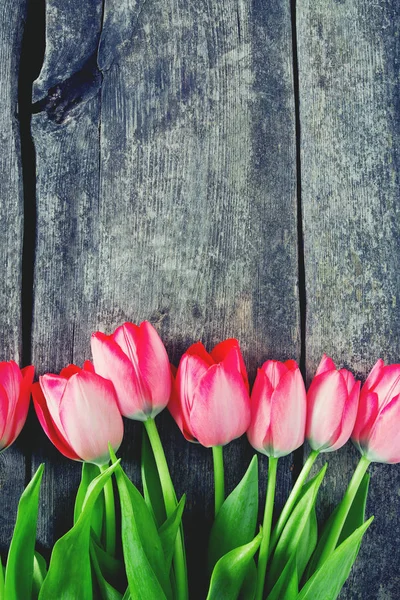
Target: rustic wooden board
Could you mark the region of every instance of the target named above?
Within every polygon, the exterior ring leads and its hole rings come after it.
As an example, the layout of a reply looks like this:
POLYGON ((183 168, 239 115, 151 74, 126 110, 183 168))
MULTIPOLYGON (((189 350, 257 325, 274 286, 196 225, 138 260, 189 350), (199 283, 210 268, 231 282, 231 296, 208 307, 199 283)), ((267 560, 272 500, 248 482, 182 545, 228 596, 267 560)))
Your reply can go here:
MULTIPOLYGON (((300 347, 297 282, 297 228, 295 122, 292 69, 292 44, 289 6, 250 0, 220 3, 155 0, 135 3, 126 1, 105 3, 98 59, 102 82, 94 61, 101 23, 100 3, 47 1, 47 38, 45 64, 35 89, 33 131, 37 154, 38 233, 36 255, 33 355, 39 371, 57 371, 68 361, 80 362, 89 355, 90 332, 98 328, 108 332, 125 320, 151 320, 162 334, 174 363, 190 343, 201 338, 209 348, 227 336, 239 337, 252 377, 258 364, 270 357, 299 359, 300 347)), ((212 510, 211 452, 185 442, 167 414, 160 416, 160 428, 179 494, 188 490, 187 536, 190 540, 194 593, 203 596, 200 565, 193 559, 193 538, 198 535, 203 547, 212 510)), ((47 468, 44 510, 55 518, 55 528, 40 530, 40 539, 46 546, 68 525, 65 512, 76 485, 75 470, 43 444, 43 451, 33 462, 46 458, 47 468)), ((239 480, 251 458, 251 450, 243 439, 226 448, 228 491, 239 480)), ((139 474, 140 425, 128 424, 122 455, 126 468, 136 482, 139 474)), ((291 483, 291 457, 281 461, 278 503, 282 503, 291 483)), ((265 485, 266 460, 262 462, 263 489, 265 485)))
MULTIPOLYGON (((307 300, 306 356, 308 377, 312 376, 323 352, 327 352, 338 362, 364 377, 379 356, 390 362, 400 361, 400 305, 399 301, 400 211, 398 186, 400 117, 398 100, 399 80, 399 4, 391 0, 368 2, 349 0, 338 2, 301 0, 297 6, 301 133, 301 172, 307 300)), ((400 596, 399 559, 400 515, 398 507, 400 488, 400 472, 398 466, 375 465, 372 469, 368 515, 375 514, 375 521, 367 535, 357 563, 341 596, 350 600, 384 599, 393 600, 400 596)), ((357 452, 349 446, 329 458, 330 470, 323 492, 323 515, 341 498, 358 458, 357 452)))
MULTIPOLYGON (((0 211, 0 265, 0 360, 7 361, 12 359, 20 364, 22 357, 21 292, 22 276, 23 224, 24 198, 23 193, 18 108, 18 78, 22 41, 27 5, 26 0, 11 1, 5 0, 0 10, 0 185, 1 192, 0 211)), ((23 489, 25 480, 25 457, 22 443, 20 439, 15 445, 0 455, 0 551, 5 552, 10 540, 15 520, 18 499, 23 489), (15 477, 15 473, 19 473, 20 477, 15 477)))

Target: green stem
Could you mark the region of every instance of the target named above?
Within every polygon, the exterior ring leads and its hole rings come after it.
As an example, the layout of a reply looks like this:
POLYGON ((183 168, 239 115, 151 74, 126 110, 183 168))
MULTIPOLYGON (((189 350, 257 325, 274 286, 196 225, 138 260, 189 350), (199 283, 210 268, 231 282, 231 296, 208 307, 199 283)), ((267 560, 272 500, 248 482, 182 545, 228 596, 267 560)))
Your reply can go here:
POLYGON ((278 459, 273 457, 269 457, 268 482, 265 506, 263 524, 263 531, 259 554, 257 572, 257 584, 255 600, 262 600, 263 596, 265 578, 268 559, 268 552, 270 537, 272 519, 274 502, 278 459))
POLYGON ((216 517, 225 499, 224 471, 223 452, 223 446, 212 446, 213 457, 214 475, 215 499, 215 515, 216 517))
MULTIPOLYGON (((106 552, 112 556, 115 556, 116 542, 116 531, 115 508, 114 492, 113 487, 112 478, 109 478, 106 483, 103 489, 105 504, 105 545, 106 552)), ((107 471, 108 465, 99 466, 101 472, 107 471)))
POLYGON ((363 478, 371 462, 366 457, 362 456, 358 464, 337 511, 336 515, 333 521, 322 552, 315 569, 316 570, 326 561, 335 549, 338 541, 345 521, 353 501, 363 478))
POLYGON ((291 492, 279 517, 271 536, 269 548, 269 555, 271 554, 276 545, 286 523, 300 494, 302 488, 316 459, 319 455, 319 451, 312 450, 303 466, 301 471, 291 492))
MULTIPOLYGON (((173 513, 177 504, 176 496, 163 448, 154 419, 148 419, 144 424, 153 452, 161 484, 167 518, 173 513)), ((181 525, 176 538, 174 553, 174 567, 176 580, 177 594, 177 600, 184 600, 188 599, 188 587, 186 561, 184 545, 183 530, 181 525)))

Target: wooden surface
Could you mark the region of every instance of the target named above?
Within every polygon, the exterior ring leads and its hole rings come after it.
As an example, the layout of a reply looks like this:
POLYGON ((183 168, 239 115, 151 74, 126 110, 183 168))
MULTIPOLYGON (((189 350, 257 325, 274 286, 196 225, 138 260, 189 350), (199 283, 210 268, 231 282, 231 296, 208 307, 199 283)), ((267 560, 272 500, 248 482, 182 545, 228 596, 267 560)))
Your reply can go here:
MULTIPOLYGON (((377 357, 399 362, 399 233, 398 176, 399 108, 398 104, 399 10, 394 0, 326 2, 298 0, 296 10, 288 3, 242 0, 218 2, 174 0, 71 1, 47 0, 45 52, 41 72, 33 86, 32 135, 36 156, 36 182, 28 180, 24 196, 36 196, 36 219, 25 228, 36 235, 32 328, 24 321, 25 358, 30 355, 38 373, 57 372, 66 364, 90 358, 90 333, 99 329, 110 333, 120 322, 148 319, 157 327, 175 364, 189 344, 201 338, 208 348, 228 336, 239 337, 252 379, 258 365, 268 358, 295 358, 305 365, 310 380, 323 351, 364 377, 377 357)), ((0 179, 2 186, 0 257, 2 261, 0 299, 2 358, 21 357, 22 332, 20 322, 23 225, 22 171, 16 110, 20 51, 26 5, 20 0, 11 11, 3 0, 0 9, 0 141, 0 179)), ((4 553, 12 532, 12 515, 25 478, 25 455, 34 472, 41 460, 46 462, 38 537, 44 553, 72 523, 72 501, 79 481, 79 465, 60 457, 32 418, 22 440, 1 456, 1 476, 9 488, 0 496, 2 523, 0 546, 4 553)), ((341 600, 391 600, 400 597, 399 560, 399 467, 375 465, 367 511, 376 518, 341 600)), ((158 419, 178 493, 189 492, 185 525, 194 598, 205 598, 201 564, 194 553, 194 539, 204 548, 212 513, 211 452, 185 442, 167 413, 158 419)), ((351 447, 329 456, 330 468, 320 507, 321 520, 342 495, 358 456, 351 447)), ((127 422, 121 455, 128 474, 139 484, 140 424, 127 422)), ((226 447, 228 492, 241 477, 253 453, 244 439, 226 447)), ((279 461, 277 506, 284 502, 302 454, 279 461)), ((261 459, 261 495, 264 499, 266 461, 261 459)), ((30 169, 33 157, 25 154, 24 170, 30 169)), ((31 0, 31 7, 39 9, 39 0, 31 0)), ((27 282, 33 273, 23 272, 27 282)))

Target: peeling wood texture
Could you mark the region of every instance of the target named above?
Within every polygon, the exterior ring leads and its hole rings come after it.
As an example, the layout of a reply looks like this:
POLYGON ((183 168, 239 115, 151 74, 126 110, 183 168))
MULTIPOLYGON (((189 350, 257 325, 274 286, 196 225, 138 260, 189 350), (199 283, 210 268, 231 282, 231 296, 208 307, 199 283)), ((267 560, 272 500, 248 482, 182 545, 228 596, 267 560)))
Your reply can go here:
MULTIPOLYGON (((34 297, 33 358, 39 372, 57 371, 70 360, 79 363, 90 356, 90 332, 99 329, 110 332, 123 321, 148 319, 157 327, 175 364, 189 344, 201 338, 208 348, 228 336, 238 337, 253 377, 257 366, 272 355, 278 358, 301 357, 297 281, 297 224, 295 124, 290 7, 261 2, 189 3, 185 1, 105 2, 104 13, 100 2, 84 3, 49 0, 46 9, 46 53, 42 71, 34 86, 33 136, 37 155, 37 240, 34 297)), ((185 526, 192 569, 193 598, 204 597, 204 569, 194 551, 195 537, 204 549, 213 509, 212 459, 210 451, 186 443, 170 417, 166 413, 158 420, 178 494, 189 492, 185 526)), ((42 450, 34 456, 33 467, 47 460, 39 540, 46 547, 69 525, 67 509, 76 490, 79 468, 58 456, 38 432, 42 450), (44 519, 44 514, 53 514, 53 530, 44 519)), ((228 491, 237 483, 253 454, 244 439, 226 447, 228 491)), ((138 484, 141 425, 127 422, 122 457, 128 473, 138 484)), ((278 501, 281 505, 291 485, 291 457, 281 461, 278 501)), ((262 496, 266 485, 266 460, 262 460, 262 496)))
MULTIPOLYGON (((0 9, 0 189, 1 193, 0 208, 0 351, 0 360, 13 360, 20 362, 22 353, 21 302, 22 269, 23 219, 24 207, 21 160, 21 149, 18 116, 18 76, 24 25, 26 13, 26 0, 13 1, 5 0, 0 9)), ((11 538, 17 509, 16 500, 24 490, 25 460, 22 437, 14 446, 0 455, 0 492, 1 496, 0 527, 1 532, 0 541, 1 551, 5 550, 11 538), (15 473, 19 473, 20 477, 15 477, 15 473)))
MULTIPOLYGON (((364 2, 360 0, 310 2, 302 0, 298 4, 298 36, 301 137, 302 193, 307 305, 306 353, 308 377, 312 376, 323 352, 330 354, 339 364, 350 368, 364 377, 380 356, 389 362, 400 362, 400 273, 398 268, 400 256, 399 151, 400 131, 399 96, 399 34, 400 12, 398 2, 391 1, 364 2)), ((371 471, 370 493, 367 508, 368 515, 375 514, 375 519, 361 549, 359 558, 340 598, 396 600, 400 595, 399 560, 400 515, 399 510, 400 472, 397 466, 374 465, 371 471)), ((357 451, 347 448, 326 457, 330 464, 323 494, 326 509, 341 497, 358 459, 357 451)))

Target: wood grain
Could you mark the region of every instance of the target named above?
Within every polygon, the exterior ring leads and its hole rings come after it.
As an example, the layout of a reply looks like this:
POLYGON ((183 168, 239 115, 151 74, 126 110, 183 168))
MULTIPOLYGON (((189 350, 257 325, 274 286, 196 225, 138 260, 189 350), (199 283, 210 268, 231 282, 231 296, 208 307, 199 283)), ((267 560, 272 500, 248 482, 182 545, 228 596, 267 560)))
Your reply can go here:
MULTIPOLYGON (((0 8, 0 187, 1 191, 0 214, 0 265, 0 360, 7 361, 12 359, 20 364, 22 353, 21 297, 22 275, 23 227, 24 199, 23 194, 18 106, 18 79, 21 50, 27 6, 26 0, 9 1, 4 0, 0 8)), ((25 478, 25 459, 23 446, 20 441, 0 455, 0 549, 3 553, 8 547, 14 525, 18 500, 24 486, 25 478), (19 473, 20 477, 15 477, 15 473, 19 473)))
MULTIPOLYGON (((253 378, 257 365, 268 358, 300 358, 297 278, 297 229, 295 133, 290 8, 260 1, 195 2, 161 0, 106 2, 101 20, 100 4, 48 0, 45 63, 35 89, 33 132, 37 153, 37 191, 38 211, 33 338, 33 352, 39 371, 57 371, 68 361, 80 362, 89 356, 89 333, 98 328, 108 332, 125 320, 151 320, 159 330, 175 363, 190 343, 201 338, 208 347, 231 335, 239 338, 253 378), (99 42, 98 62, 100 77, 94 60, 99 42)), ((196 561, 193 542, 197 536, 203 550, 212 513, 211 452, 185 442, 167 414, 160 416, 160 428, 179 495, 188 490, 188 509, 185 523, 192 569, 193 598, 205 596, 201 565, 196 561)), ((77 481, 69 475, 73 469, 43 445, 43 451, 34 461, 47 457, 45 510, 54 515, 55 529, 41 529, 41 542, 47 546, 67 524, 65 510, 77 481)), ((244 439, 226 448, 228 490, 232 489, 246 469, 252 453, 244 439)), ((139 475, 140 425, 127 424, 124 448, 120 449, 125 467, 136 483, 139 475)), ((281 461, 278 505, 291 486, 291 458, 281 461)), ((262 461, 262 488, 264 496, 266 461, 262 461)))
MULTIPOLYGON (((300 0, 297 4, 297 24, 299 67, 301 134, 301 172, 307 302, 306 356, 308 377, 312 376, 323 352, 332 356, 337 362, 364 377, 379 357, 391 362, 400 362, 399 260, 400 256, 399 153, 400 118, 398 98, 399 80, 399 4, 393 1, 366 2, 351 0, 337 2, 300 0)), ((375 515, 375 520, 363 543, 358 561, 340 597, 344 599, 378 599, 393 600, 400 596, 400 579, 398 574, 400 522, 398 507, 400 473, 397 466, 374 465, 371 471, 372 475, 367 512, 375 515)), ((356 451, 349 446, 328 458, 330 466, 323 493, 323 515, 341 498, 358 458, 356 451)))

